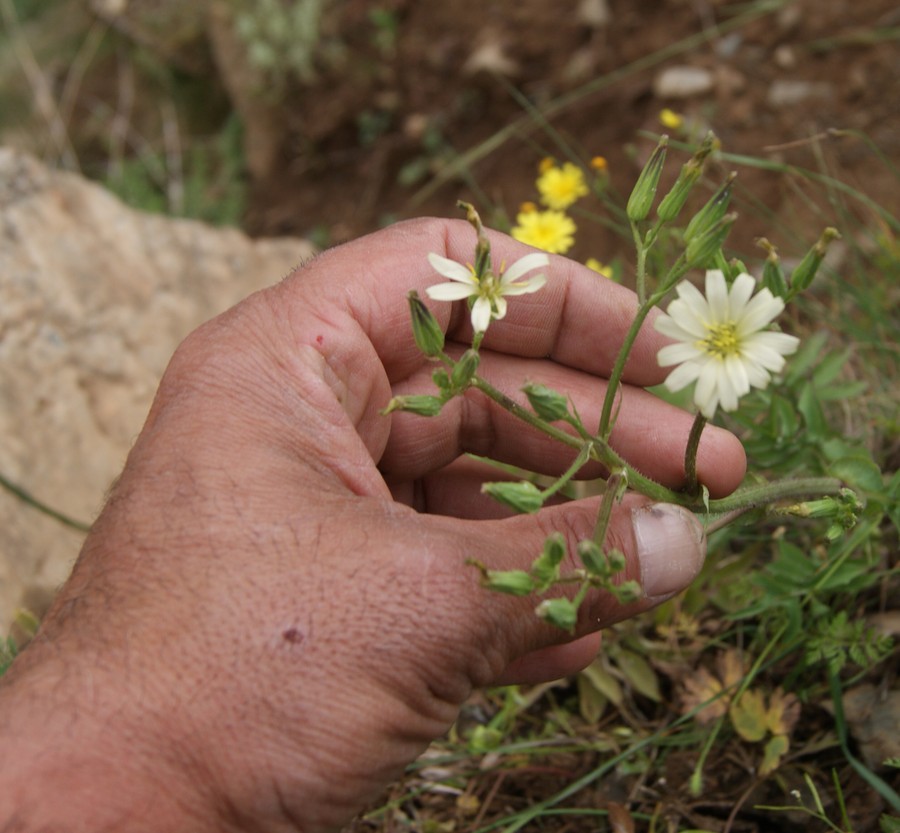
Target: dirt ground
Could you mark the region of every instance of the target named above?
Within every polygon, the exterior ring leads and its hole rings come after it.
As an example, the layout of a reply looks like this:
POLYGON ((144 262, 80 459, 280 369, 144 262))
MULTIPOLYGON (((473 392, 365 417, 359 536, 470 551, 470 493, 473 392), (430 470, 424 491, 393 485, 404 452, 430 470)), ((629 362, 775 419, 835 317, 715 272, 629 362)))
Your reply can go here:
MULTIPOLYGON (((564 157, 568 148, 584 161, 599 153, 609 159, 612 186, 629 188, 652 141, 638 139, 640 131, 663 132, 658 117, 663 106, 679 112, 700 132, 709 126, 718 134, 726 151, 827 172, 896 211, 895 183, 861 133, 891 159, 900 159, 900 54, 896 42, 900 10, 891 0, 796 0, 760 16, 723 2, 696 0, 548 3, 543 0, 460 0, 451 4, 394 0, 389 5, 397 34, 388 46, 372 36, 371 3, 353 0, 342 5, 337 26, 351 53, 355 72, 323 70, 317 82, 299 87, 271 120, 279 134, 278 153, 268 172, 255 181, 245 224, 253 233, 307 233, 331 243, 354 237, 396 218, 419 214, 453 215, 455 199, 487 200, 511 217, 522 200, 532 199, 536 164, 543 155, 564 157), (694 94, 661 91, 662 70, 678 66, 705 71, 708 87, 694 94), (445 176, 454 160, 505 131, 507 138, 463 168, 463 176, 445 176), (549 131, 513 96, 513 87, 533 107, 549 116, 549 131), (433 176, 449 180, 437 187, 433 176)), ((828 206, 798 208, 795 184, 778 174, 741 167, 740 186, 779 219, 805 212, 814 234, 828 221, 828 206)), ((736 242, 774 231, 749 222, 736 242)), ((617 246, 616 240, 593 237, 589 245, 617 246)))

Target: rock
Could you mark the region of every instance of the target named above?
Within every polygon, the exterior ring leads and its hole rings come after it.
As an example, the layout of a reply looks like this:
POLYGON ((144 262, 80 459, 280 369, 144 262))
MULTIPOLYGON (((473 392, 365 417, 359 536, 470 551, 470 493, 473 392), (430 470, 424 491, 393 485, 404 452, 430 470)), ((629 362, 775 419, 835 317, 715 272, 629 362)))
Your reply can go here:
POLYGON ((680 99, 687 98, 707 93, 713 88, 714 80, 713 74, 707 69, 689 66, 672 66, 661 71, 656 77, 653 84, 654 92, 658 98, 680 99))
MULTIPOLYGON (((0 473, 38 499, 69 516, 89 523, 101 507, 105 494, 141 426, 159 378, 174 348, 190 330, 251 292, 277 280, 314 252, 310 244, 297 239, 251 240, 238 230, 213 229, 194 221, 170 219, 130 209, 100 187, 72 174, 51 171, 30 157, 0 147, 0 437, 0 473)), ((41 608, 67 574, 80 546, 82 535, 29 506, 5 490, 0 490, 0 631, 4 631, 20 605, 41 608)))
POLYGON ((769 106, 775 108, 782 108, 795 106, 805 101, 812 99, 824 100, 831 97, 833 93, 831 85, 826 82, 817 82, 798 80, 781 79, 773 82, 768 90, 766 101, 769 106))

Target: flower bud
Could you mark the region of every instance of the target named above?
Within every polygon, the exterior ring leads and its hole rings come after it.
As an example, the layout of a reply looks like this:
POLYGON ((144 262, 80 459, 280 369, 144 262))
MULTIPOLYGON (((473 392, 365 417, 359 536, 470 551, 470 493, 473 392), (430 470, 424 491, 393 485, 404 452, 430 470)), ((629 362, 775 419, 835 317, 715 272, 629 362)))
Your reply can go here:
POLYGON ((594 540, 586 539, 578 542, 577 551, 589 575, 607 578, 610 574, 607 560, 599 545, 594 540))
POLYGON ((571 600, 564 598, 555 598, 542 601, 535 609, 536 614, 541 618, 560 628, 569 632, 573 632, 577 621, 577 607, 571 600))
POLYGON ((560 576, 560 565, 565 555, 565 541, 559 532, 546 539, 542 553, 532 564, 531 573, 535 580, 535 588, 540 592, 547 590, 560 576))
POLYGON ((631 194, 626 206, 626 215, 630 221, 637 222, 645 219, 648 215, 654 201, 665 159, 668 141, 668 136, 663 135, 653 153, 643 169, 631 194))
POLYGON ((532 483, 528 481, 514 482, 500 482, 486 483, 482 485, 482 492, 489 495, 495 499, 521 513, 534 513, 543 506, 543 497, 541 491, 532 483))
POLYGON ((461 390, 467 387, 477 370, 480 359, 478 352, 473 349, 467 349, 456 363, 451 372, 450 378, 452 387, 457 390, 461 390))
POLYGON ((831 242, 840 238, 839 231, 829 226, 824 231, 818 241, 807 253, 791 275, 789 297, 792 298, 809 286, 814 278, 831 242))
POLYGON ((755 243, 767 251, 767 257, 763 269, 761 282, 763 287, 768 288, 775 297, 785 298, 788 293, 787 283, 776 248, 765 238, 759 238, 755 243))
POLYGON ((445 337, 443 331, 436 319, 419 297, 417 291, 413 290, 408 293, 408 297, 414 338, 418 347, 426 356, 433 357, 440 355, 443 350, 445 337))
POLYGON ((702 174, 704 164, 707 157, 718 145, 718 141, 713 133, 709 132, 703 142, 694 155, 688 162, 684 164, 678 177, 672 188, 660 203, 657 209, 657 216, 664 222, 672 221, 678 216, 694 186, 702 174))
POLYGON ((607 561, 611 573, 615 574, 623 571, 626 567, 626 558, 623 552, 617 549, 612 549, 607 555, 607 561))
POLYGON ((529 383, 522 388, 532 408, 538 416, 547 421, 551 422, 566 418, 569 414, 567 397, 539 383, 529 383))
POLYGON ((533 592, 535 583, 531 576, 527 572, 520 570, 500 571, 489 570, 483 579, 483 586, 491 590, 518 596, 522 596, 533 592))
POLYGON ((644 595, 641 586, 637 581, 629 580, 612 588, 612 592, 620 603, 627 604, 640 600, 644 595))
POLYGON ((687 245, 685 252, 686 261, 689 267, 695 267, 704 268, 720 251, 737 217, 736 212, 725 215, 721 218, 703 234, 690 240, 687 245))
POLYGON ((695 238, 703 235, 724 217, 731 198, 733 182, 737 174, 733 171, 723 184, 712 197, 697 213, 689 222, 683 234, 683 238, 686 245, 695 238))
POLYGON ((438 397, 427 395, 394 396, 380 414, 386 415, 395 411, 402 411, 414 413, 423 416, 433 416, 438 415, 445 401, 438 397))

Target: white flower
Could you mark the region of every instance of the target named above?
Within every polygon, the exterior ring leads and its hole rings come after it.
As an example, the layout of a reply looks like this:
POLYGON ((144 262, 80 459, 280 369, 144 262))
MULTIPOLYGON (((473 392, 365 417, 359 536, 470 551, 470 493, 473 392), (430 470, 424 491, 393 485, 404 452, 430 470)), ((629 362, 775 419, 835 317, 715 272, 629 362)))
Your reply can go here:
POLYGON ((502 319, 507 313, 507 302, 503 296, 519 295, 538 291, 546 282, 546 276, 542 274, 535 275, 527 280, 520 280, 527 272, 549 265, 549 258, 544 253, 534 253, 524 256, 514 263, 498 278, 489 270, 479 279, 471 268, 431 252, 428 256, 429 263, 441 275, 452 281, 438 284, 426 289, 427 295, 434 300, 453 301, 471 297, 475 299, 471 309, 471 321, 475 333, 484 333, 492 319, 502 319))
POLYGON ((654 323, 655 329, 679 342, 660 349, 658 356, 660 366, 678 365, 664 382, 672 393, 695 381, 694 401, 706 419, 712 418, 717 407, 730 412, 737 408, 739 398, 754 388, 766 388, 771 374, 781 372, 785 363, 784 357, 796 351, 799 341, 796 337, 765 329, 784 310, 784 302, 765 288, 751 298, 756 284, 749 274, 738 274, 729 290, 722 271, 710 270, 706 272, 706 298, 690 282, 684 281, 677 288, 678 297, 654 323))

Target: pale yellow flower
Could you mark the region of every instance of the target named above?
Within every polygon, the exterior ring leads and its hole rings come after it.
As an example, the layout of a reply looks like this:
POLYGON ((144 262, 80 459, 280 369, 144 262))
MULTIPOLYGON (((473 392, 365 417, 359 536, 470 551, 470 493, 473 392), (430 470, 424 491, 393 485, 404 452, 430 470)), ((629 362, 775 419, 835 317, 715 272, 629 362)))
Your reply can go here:
POLYGON ((543 253, 528 254, 516 261, 497 278, 490 269, 479 279, 472 268, 431 252, 427 258, 432 267, 443 277, 449 278, 450 282, 437 284, 426 289, 427 295, 436 300, 451 301, 472 298, 471 319, 474 332, 479 333, 486 331, 491 321, 502 319, 507 313, 507 302, 504 297, 536 292, 545 285, 547 278, 542 272, 526 280, 520 280, 526 273, 549 265, 549 258, 543 253))
POLYGON ((753 388, 766 388, 772 374, 780 372, 785 364, 784 356, 794 353, 799 345, 799 338, 767 329, 784 308, 784 301, 764 288, 751 298, 757 283, 749 274, 738 274, 729 290, 721 270, 708 270, 706 274, 706 297, 687 280, 676 288, 678 296, 654 322, 655 329, 678 342, 660 349, 658 356, 660 366, 678 365, 669 375, 664 384, 673 393, 696 381, 693 400, 703 415, 710 420, 719 406, 726 412, 737 409, 739 399, 753 388))
POLYGON ((559 167, 554 166, 543 171, 536 181, 536 185, 541 197, 541 201, 551 209, 560 210, 567 208, 579 199, 589 193, 582 170, 574 164, 568 162, 559 167))
POLYGON ((517 217, 517 224, 511 231, 511 236, 522 242, 551 253, 566 253, 574 243, 574 236, 577 229, 573 220, 560 210, 521 212, 517 217))

